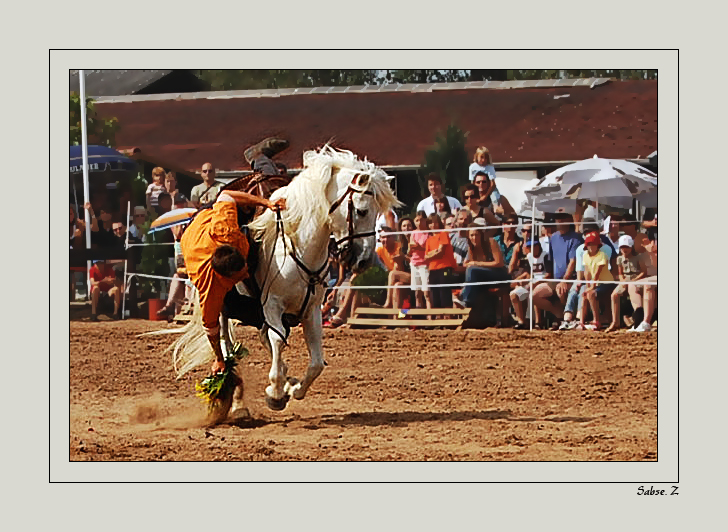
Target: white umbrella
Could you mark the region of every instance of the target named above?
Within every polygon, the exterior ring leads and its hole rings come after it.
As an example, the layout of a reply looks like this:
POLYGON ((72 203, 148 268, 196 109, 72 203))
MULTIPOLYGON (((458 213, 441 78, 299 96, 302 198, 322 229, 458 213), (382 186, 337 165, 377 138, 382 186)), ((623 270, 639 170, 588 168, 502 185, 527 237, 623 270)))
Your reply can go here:
POLYGON ((194 208, 178 208, 161 215, 151 223, 149 233, 158 231, 170 228, 174 226, 190 223, 194 217, 198 212, 198 209, 194 208))
POLYGON ((595 155, 593 159, 588 159, 565 166, 545 176, 535 187, 525 192, 528 203, 535 201, 537 208, 545 212, 575 212, 577 200, 586 199, 616 207, 630 208, 633 198, 648 197, 657 190, 657 176, 649 170, 631 162, 615 159, 601 159, 595 155))
POLYGON ((652 191, 645 192, 637 194, 634 198, 639 201, 642 206, 646 207, 657 208, 657 187, 652 191))

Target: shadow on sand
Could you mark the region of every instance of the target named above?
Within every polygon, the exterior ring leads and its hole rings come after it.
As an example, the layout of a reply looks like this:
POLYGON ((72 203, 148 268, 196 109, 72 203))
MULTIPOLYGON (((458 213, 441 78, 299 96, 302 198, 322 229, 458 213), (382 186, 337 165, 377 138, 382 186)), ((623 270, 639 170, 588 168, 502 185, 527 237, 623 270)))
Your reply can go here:
POLYGON ((245 418, 225 421, 221 424, 237 426, 244 429, 254 429, 269 425, 286 425, 299 422, 303 423, 304 428, 315 430, 323 425, 348 426, 383 426, 402 427, 413 423, 432 422, 458 422, 476 420, 504 420, 516 422, 542 422, 561 423, 565 422, 582 423, 593 421, 594 417, 572 417, 568 416, 538 417, 519 417, 506 410, 488 410, 488 411, 446 412, 415 412, 411 411, 397 412, 356 412, 340 415, 327 415, 307 417, 296 417, 283 419, 245 418))

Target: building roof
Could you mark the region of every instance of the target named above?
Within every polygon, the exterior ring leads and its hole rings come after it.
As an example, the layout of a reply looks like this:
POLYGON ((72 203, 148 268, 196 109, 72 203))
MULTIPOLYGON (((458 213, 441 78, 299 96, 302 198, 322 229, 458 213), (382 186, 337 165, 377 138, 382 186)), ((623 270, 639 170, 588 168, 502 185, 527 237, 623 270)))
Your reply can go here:
POLYGON ((175 161, 182 168, 198 169, 208 160, 222 171, 249 170, 242 156, 245 148, 270 135, 289 139, 291 147, 276 158, 292 169, 301 167, 301 153, 330 141, 337 147, 349 149, 381 166, 419 166, 426 150, 434 144, 436 131, 444 131, 451 122, 468 132, 467 151, 472 154, 478 145, 487 145, 496 163, 519 163, 578 160, 594 156, 628 159, 644 158, 657 149, 657 81, 610 81, 602 79, 501 82, 450 83, 375 87, 324 87, 301 89, 257 90, 98 98, 96 109, 102 117, 118 117, 121 126, 116 136, 118 149, 137 147, 164 160, 175 161))
MULTIPOLYGON (((123 95, 129 95, 137 93, 153 83, 170 74, 173 70, 85 70, 86 78, 85 89, 88 97, 123 95)), ((70 91, 79 93, 79 70, 70 70, 70 91)))

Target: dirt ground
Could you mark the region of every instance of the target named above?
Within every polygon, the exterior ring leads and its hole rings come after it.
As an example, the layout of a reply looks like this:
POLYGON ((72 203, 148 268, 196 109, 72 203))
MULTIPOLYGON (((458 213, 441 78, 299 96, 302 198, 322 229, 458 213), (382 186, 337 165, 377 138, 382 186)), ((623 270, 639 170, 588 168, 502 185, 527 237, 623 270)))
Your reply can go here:
MULTIPOLYGON (((71 461, 206 461, 221 460, 284 461, 405 460, 552 461, 657 460, 657 333, 523 332, 508 330, 325 330, 324 351, 328 365, 303 401, 292 400, 282 413, 267 409, 263 396, 270 364, 254 328, 236 327, 236 335, 251 351, 243 363, 250 421, 205 427, 206 406, 194 394, 194 383, 204 377, 208 368, 201 368, 175 381, 170 354, 163 352, 171 338, 162 336, 138 338, 139 333, 166 327, 166 323, 131 320, 120 322, 70 321, 70 417, 69 452, 71 461)), ((301 329, 295 328, 285 355, 290 375, 302 378, 308 359, 301 329)))

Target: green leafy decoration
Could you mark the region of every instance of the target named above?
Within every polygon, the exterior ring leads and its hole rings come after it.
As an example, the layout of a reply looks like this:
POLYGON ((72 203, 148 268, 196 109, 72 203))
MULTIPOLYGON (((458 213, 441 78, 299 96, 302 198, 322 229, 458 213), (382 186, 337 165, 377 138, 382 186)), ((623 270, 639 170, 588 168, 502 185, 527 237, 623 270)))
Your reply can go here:
POLYGON ((239 383, 239 377, 234 373, 234 369, 239 361, 248 355, 248 350, 237 341, 232 347, 231 352, 225 359, 225 370, 220 373, 208 376, 200 382, 195 383, 196 395, 202 399, 207 405, 211 414, 215 410, 216 406, 227 401, 233 393, 235 388, 239 383))

